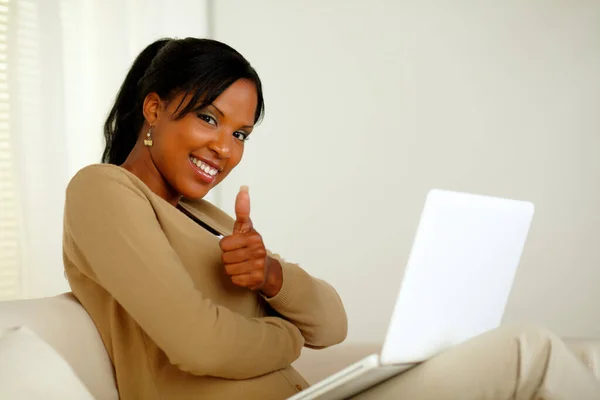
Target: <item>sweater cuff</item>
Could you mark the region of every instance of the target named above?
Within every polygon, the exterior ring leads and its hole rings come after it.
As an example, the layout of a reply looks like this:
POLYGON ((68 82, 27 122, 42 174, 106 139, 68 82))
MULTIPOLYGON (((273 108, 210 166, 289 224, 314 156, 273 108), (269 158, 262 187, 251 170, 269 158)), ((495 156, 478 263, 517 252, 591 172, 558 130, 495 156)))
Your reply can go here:
POLYGON ((273 297, 269 298, 263 295, 268 304, 276 310, 280 309, 281 310, 286 309, 296 301, 301 298, 302 294, 310 283, 311 282, 306 282, 305 272, 299 267, 293 264, 287 263, 278 258, 276 258, 279 262, 282 269, 283 281, 281 289, 278 294, 273 297))

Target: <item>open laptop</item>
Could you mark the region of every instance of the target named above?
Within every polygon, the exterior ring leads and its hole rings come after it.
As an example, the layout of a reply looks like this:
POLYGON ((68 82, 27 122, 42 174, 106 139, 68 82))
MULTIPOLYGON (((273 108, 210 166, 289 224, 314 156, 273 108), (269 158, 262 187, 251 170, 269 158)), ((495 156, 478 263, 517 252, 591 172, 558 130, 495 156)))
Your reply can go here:
POLYGON ((324 399, 331 400, 348 398, 413 367, 444 350, 499 326, 501 321, 529 230, 535 207, 528 202, 439 190, 435 189, 428 194, 381 353, 371 355, 295 395, 290 400, 324 399))

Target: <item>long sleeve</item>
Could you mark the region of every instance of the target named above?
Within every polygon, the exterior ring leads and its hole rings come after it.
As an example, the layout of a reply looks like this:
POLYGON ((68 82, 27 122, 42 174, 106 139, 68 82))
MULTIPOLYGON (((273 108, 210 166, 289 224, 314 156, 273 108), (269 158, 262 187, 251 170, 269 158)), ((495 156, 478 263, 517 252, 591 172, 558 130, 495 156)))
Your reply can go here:
POLYGON ((284 319, 275 317, 247 318, 215 304, 196 289, 175 251, 162 231, 150 202, 121 170, 100 168, 83 170, 74 177, 67 190, 65 212, 65 239, 84 262, 81 272, 101 286, 120 304, 142 329, 165 353, 171 362, 182 370, 196 375, 238 379, 251 378, 287 367, 297 359, 305 341, 297 327, 284 319))
POLYGON ((347 336, 348 323, 346 313, 342 302, 336 290, 326 282, 312 276, 295 264, 285 262, 279 255, 269 254, 281 263, 283 274, 283 285, 279 293, 275 296, 266 300, 275 311, 296 325, 300 330, 305 339, 307 348, 325 348, 342 342, 347 336))

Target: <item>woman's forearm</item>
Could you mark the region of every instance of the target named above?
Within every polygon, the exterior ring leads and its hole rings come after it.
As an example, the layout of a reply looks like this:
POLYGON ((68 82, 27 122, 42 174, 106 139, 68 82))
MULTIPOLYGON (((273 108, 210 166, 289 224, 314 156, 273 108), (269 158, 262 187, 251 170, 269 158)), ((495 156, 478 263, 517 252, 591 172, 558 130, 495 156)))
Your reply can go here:
POLYGON ((285 262, 276 256, 272 256, 281 265, 282 277, 282 286, 276 296, 265 299, 275 311, 298 327, 304 336, 307 347, 322 348, 341 343, 347 336, 347 316, 341 300, 335 289, 328 283, 312 276, 297 265, 285 262))

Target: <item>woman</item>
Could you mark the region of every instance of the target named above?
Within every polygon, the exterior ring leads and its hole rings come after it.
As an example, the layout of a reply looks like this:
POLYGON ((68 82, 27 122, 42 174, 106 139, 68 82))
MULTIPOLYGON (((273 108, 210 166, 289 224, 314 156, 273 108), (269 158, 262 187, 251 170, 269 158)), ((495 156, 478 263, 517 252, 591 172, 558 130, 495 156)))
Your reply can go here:
MULTIPOLYGON (((250 218, 250 196, 245 188, 236 198, 235 220, 201 199, 241 161, 245 143, 263 112, 261 82, 253 68, 238 52, 219 42, 189 38, 181 40, 158 40, 137 57, 121 88, 105 125, 106 147, 102 165, 87 166, 74 177, 67 190, 65 214, 64 257, 66 271, 72 290, 96 323, 115 368, 121 399, 283 399, 303 389, 307 384, 290 365, 299 355, 302 347, 323 348, 342 342, 346 336, 347 322, 343 306, 333 287, 267 251, 250 218)), ((454 348, 362 394, 360 398, 453 399, 516 399, 577 400, 600 398, 600 383, 557 337, 540 329, 510 330, 503 327, 454 348)))
POLYGON ((189 38, 180 40, 160 40, 147 47, 136 59, 121 88, 105 125, 106 147, 102 160, 107 164, 89 166, 77 173, 67 188, 65 215, 64 256, 66 272, 73 292, 95 321, 115 368, 121 399, 201 398, 206 399, 284 399, 308 385, 290 365, 298 357, 303 346, 322 348, 344 341, 347 329, 346 313, 333 287, 267 252, 260 235, 251 224, 248 192, 243 190, 236 199, 236 221, 201 198, 228 175, 241 160, 246 140, 264 111, 261 83, 254 69, 238 52, 219 42, 189 38))

